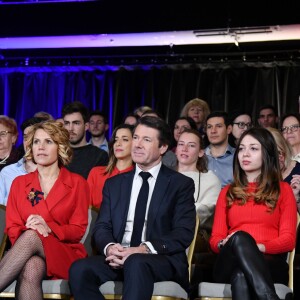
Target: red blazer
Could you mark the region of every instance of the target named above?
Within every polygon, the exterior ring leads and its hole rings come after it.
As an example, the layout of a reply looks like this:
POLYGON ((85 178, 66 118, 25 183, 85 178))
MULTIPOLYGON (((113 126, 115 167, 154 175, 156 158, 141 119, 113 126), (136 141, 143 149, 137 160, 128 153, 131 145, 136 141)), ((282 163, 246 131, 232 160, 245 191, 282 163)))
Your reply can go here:
POLYGON ((132 171, 134 166, 133 165, 121 171, 117 169, 117 166, 113 169, 112 173, 108 174, 105 174, 106 166, 98 166, 93 168, 90 172, 87 180, 90 188, 91 195, 90 202, 91 200, 90 205, 100 208, 102 201, 102 197, 103 199, 102 193, 105 182, 107 179, 119 174, 131 171, 131 169, 132 171))
POLYGON ((28 196, 32 188, 36 191, 41 191, 38 175, 38 171, 17 177, 13 182, 9 194, 6 212, 6 230, 12 244, 14 244, 23 231, 28 230, 25 226, 27 218, 32 214, 37 214, 43 217, 52 231, 48 237, 39 236, 43 244, 46 259, 47 273, 47 277, 55 279, 60 278, 67 279, 70 265, 76 260, 87 256, 84 246, 80 241, 85 232, 88 223, 89 189, 87 182, 82 176, 72 173, 65 168, 61 168, 59 176, 45 200, 42 195, 38 204, 32 206, 28 196))

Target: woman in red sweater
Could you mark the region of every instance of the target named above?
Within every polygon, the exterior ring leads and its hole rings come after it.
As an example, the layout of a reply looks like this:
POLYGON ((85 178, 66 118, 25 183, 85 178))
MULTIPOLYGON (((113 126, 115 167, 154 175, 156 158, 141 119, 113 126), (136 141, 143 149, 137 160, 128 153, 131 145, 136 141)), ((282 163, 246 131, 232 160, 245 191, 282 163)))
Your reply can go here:
POLYGON ((217 202, 210 244, 213 251, 219 253, 214 270, 214 277, 217 282, 230 282, 232 289, 232 298, 246 300, 259 299, 279 299, 275 292, 274 282, 288 284, 288 266, 286 262, 286 253, 292 250, 295 246, 297 210, 293 193, 288 183, 282 182, 279 164, 277 147, 274 139, 270 132, 263 128, 251 128, 243 133, 237 146, 234 159, 234 182, 223 189, 220 194, 217 202))
POLYGON ((114 176, 118 174, 130 171, 133 169, 133 162, 131 156, 131 149, 133 129, 133 125, 124 124, 120 124, 114 131, 111 139, 109 145, 109 161, 108 166, 100 166, 92 168, 89 175, 87 180, 89 185, 91 194, 90 201, 90 205, 94 206, 98 208, 101 206, 102 198, 102 192, 106 179, 114 176))

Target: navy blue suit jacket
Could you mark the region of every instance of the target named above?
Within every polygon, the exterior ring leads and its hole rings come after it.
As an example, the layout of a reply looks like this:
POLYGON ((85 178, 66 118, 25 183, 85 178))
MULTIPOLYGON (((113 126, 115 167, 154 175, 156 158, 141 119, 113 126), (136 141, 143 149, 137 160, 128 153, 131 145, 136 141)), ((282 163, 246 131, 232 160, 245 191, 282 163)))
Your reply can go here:
MULTIPOLYGON (((146 237, 146 241, 151 242, 158 254, 166 256, 174 268, 174 280, 181 284, 183 288, 188 289, 188 265, 185 251, 190 244, 194 236, 196 214, 194 202, 194 183, 192 179, 168 168, 162 165, 158 175, 152 196, 148 212, 146 237)), ((132 186, 135 170, 115 176, 107 180, 103 189, 103 199, 100 210, 93 232, 95 242, 98 249, 102 254, 106 245, 110 243, 121 243, 125 229, 130 200, 132 186)))

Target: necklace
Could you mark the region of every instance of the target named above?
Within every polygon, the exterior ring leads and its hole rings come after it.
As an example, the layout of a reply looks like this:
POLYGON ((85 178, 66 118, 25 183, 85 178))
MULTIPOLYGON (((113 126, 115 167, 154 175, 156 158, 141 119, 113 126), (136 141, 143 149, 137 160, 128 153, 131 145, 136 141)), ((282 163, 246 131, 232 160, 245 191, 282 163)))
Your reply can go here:
POLYGON ((199 174, 198 181, 198 190, 197 197, 195 201, 195 203, 198 202, 199 198, 200 190, 200 172, 197 173, 199 174))
POLYGON ((6 164, 7 159, 9 158, 9 153, 7 156, 0 161, 1 166, 2 165, 6 164))

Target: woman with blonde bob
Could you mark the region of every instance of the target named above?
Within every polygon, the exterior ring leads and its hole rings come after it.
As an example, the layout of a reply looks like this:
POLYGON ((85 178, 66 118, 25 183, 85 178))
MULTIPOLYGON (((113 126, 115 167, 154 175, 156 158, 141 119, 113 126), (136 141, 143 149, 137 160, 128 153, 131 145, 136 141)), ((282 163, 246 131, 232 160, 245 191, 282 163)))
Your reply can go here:
POLYGON ((194 98, 186 103, 181 112, 180 116, 183 117, 191 117, 195 122, 197 126, 197 128, 200 132, 202 134, 206 119, 210 112, 210 110, 208 104, 203 100, 198 98, 194 98))
POLYGON ((285 255, 295 247, 297 211, 294 197, 291 187, 286 182, 282 182, 276 143, 271 133, 266 128, 250 128, 242 134, 238 142, 234 158, 234 181, 222 189, 216 204, 215 215, 210 243, 212 250, 218 254, 214 270, 214 279, 218 282, 231 282, 232 300, 239 299, 250 300, 254 299, 263 300, 279 300, 274 287, 274 282, 288 284, 288 266, 285 255))
POLYGON ((42 282, 43 278, 54 279, 68 279, 68 271, 70 266, 75 260, 87 256, 86 250, 80 241, 86 230, 88 219, 89 191, 87 182, 79 175, 69 172, 64 166, 70 162, 72 153, 69 141, 69 133, 60 123, 53 121, 46 121, 32 126, 27 136, 26 143, 26 159, 32 159, 37 165, 37 170, 33 172, 16 178, 13 182, 8 199, 6 214, 6 231, 13 246, 0 262, 0 292, 8 286, 13 280, 17 280, 16 291, 16 299, 43 299, 42 282))

